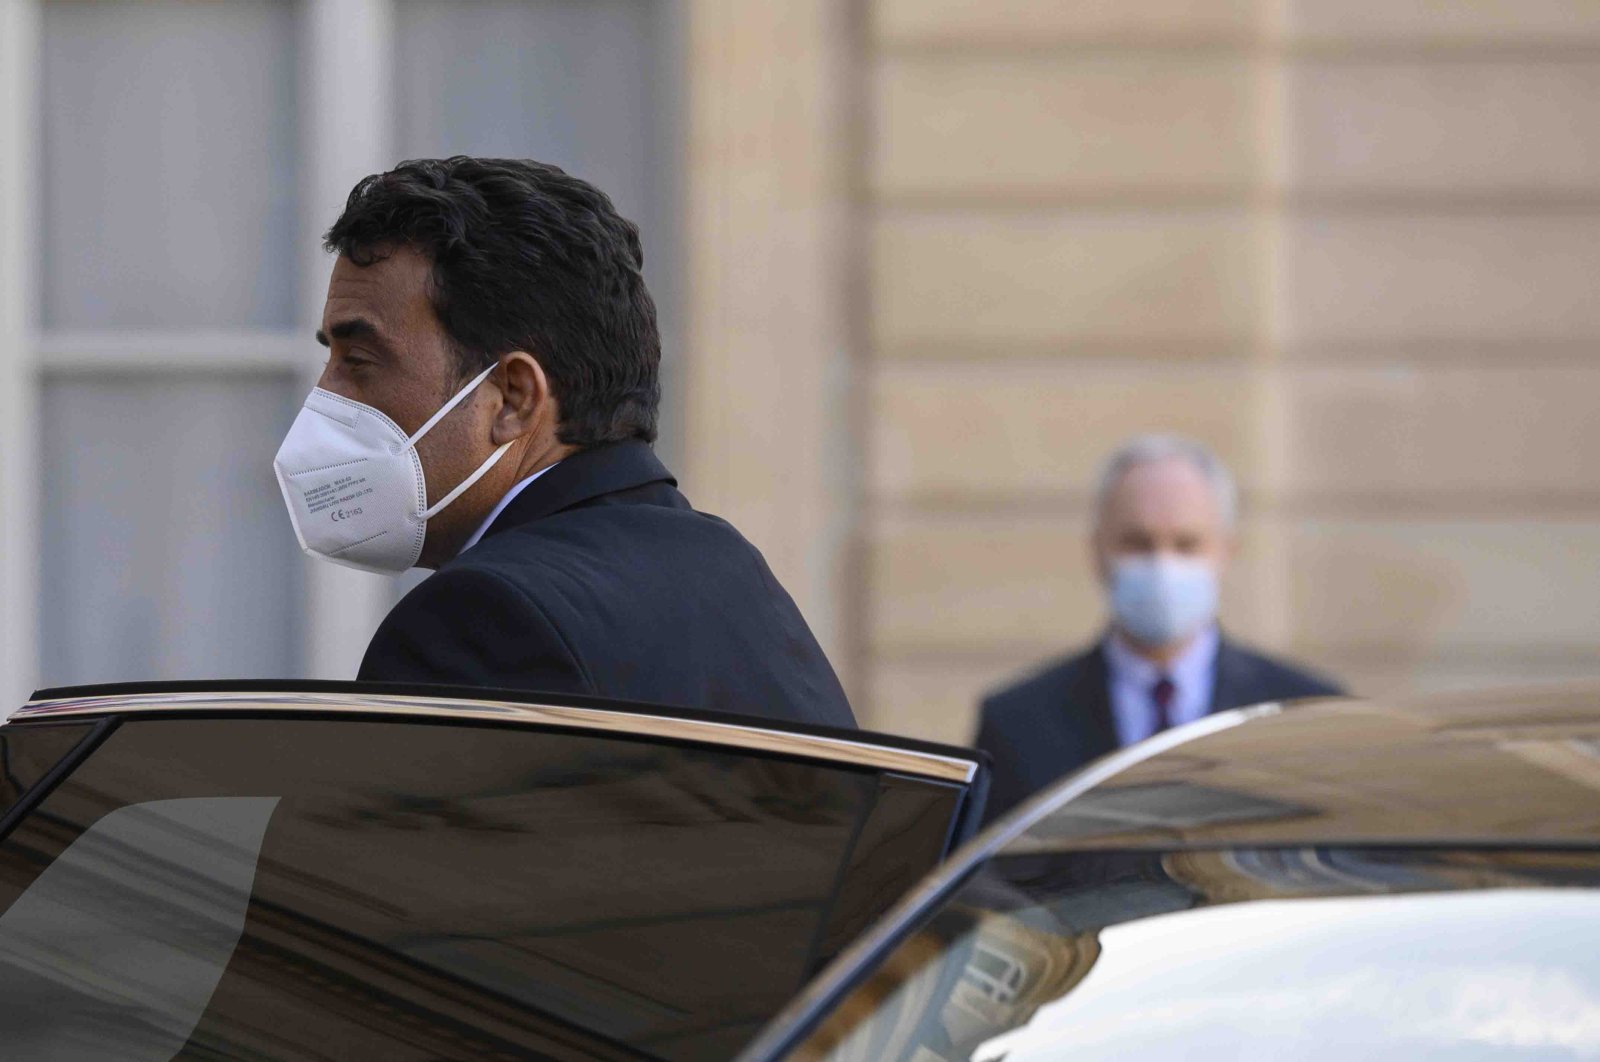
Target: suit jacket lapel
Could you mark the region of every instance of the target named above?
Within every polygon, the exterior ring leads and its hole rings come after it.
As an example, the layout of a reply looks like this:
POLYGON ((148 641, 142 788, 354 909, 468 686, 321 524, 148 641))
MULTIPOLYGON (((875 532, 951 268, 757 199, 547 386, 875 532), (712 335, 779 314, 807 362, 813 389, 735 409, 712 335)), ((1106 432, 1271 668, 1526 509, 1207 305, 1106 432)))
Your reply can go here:
POLYGON ((485 532, 485 538, 513 526, 536 520, 601 496, 657 482, 676 485, 676 480, 656 456, 649 445, 641 441, 630 440, 602 445, 578 451, 564 459, 526 487, 502 512, 485 532))
POLYGON ((1084 762, 1115 750, 1119 744, 1112 711, 1109 686, 1110 678, 1102 640, 1083 660, 1083 665, 1069 697, 1069 711, 1081 720, 1080 737, 1085 753, 1084 762))
POLYGON ((1106 662, 1098 646, 1049 671, 1049 685, 1028 698, 1025 715, 1014 718, 1007 740, 1017 742, 1013 761, 1007 765, 1016 776, 998 786, 1018 789, 1017 796, 1046 786, 1059 777, 1117 748, 1117 742, 1111 718, 1106 662))
POLYGON ((1248 663, 1226 638, 1222 636, 1218 645, 1212 696, 1208 714, 1240 707, 1248 679, 1248 663))

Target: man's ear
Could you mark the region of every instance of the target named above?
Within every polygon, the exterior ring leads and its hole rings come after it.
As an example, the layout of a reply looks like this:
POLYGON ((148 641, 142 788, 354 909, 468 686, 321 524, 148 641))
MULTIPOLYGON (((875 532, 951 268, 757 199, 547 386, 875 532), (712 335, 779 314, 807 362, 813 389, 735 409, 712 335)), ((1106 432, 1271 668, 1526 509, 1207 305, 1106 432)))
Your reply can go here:
POLYGON ((492 441, 498 445, 541 432, 554 433, 559 420, 557 406, 545 372, 535 357, 523 351, 515 351, 501 357, 495 379, 503 399, 492 424, 492 441))

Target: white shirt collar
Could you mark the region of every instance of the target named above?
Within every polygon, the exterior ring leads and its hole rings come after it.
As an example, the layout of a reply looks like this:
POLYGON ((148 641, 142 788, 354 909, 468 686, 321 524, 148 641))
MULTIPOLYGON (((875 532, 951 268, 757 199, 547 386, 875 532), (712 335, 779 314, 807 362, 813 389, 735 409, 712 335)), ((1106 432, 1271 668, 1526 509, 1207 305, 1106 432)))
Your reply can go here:
POLYGON ((458 556, 477 544, 493 523, 517 496, 530 484, 561 462, 559 461, 542 469, 523 479, 511 487, 495 506, 458 552, 458 556))

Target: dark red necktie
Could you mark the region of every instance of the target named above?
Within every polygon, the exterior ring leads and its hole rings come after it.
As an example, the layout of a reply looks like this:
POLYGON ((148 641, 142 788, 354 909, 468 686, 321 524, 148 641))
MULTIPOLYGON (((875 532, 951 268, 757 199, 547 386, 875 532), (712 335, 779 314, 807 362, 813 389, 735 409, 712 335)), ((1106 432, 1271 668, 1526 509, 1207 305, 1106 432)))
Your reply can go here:
POLYGON ((1173 726, 1171 711, 1175 698, 1176 688, 1170 678, 1163 676, 1152 687, 1150 695, 1156 710, 1156 734, 1173 726))

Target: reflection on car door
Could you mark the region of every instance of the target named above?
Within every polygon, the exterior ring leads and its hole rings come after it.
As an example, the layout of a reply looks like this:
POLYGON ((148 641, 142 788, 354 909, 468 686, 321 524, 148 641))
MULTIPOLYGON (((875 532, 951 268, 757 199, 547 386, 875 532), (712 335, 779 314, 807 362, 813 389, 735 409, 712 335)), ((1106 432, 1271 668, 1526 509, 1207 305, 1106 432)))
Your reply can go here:
POLYGON ((77 701, 76 714, 113 719, 84 750, 84 719, 12 723, 0 729, 1 746, 31 766, 0 851, 0 1019, 16 1057, 129 1058, 387 1058, 723 1059, 732 1056, 815 972, 944 855, 973 814, 968 796, 980 769, 956 753, 923 756, 872 738, 781 740, 788 731, 765 724, 713 731, 718 723, 582 708, 559 727, 373 708, 355 693, 303 704, 286 691, 242 713, 202 698, 162 714, 158 699, 77 701), (69 770, 38 763, 77 756, 69 770))

